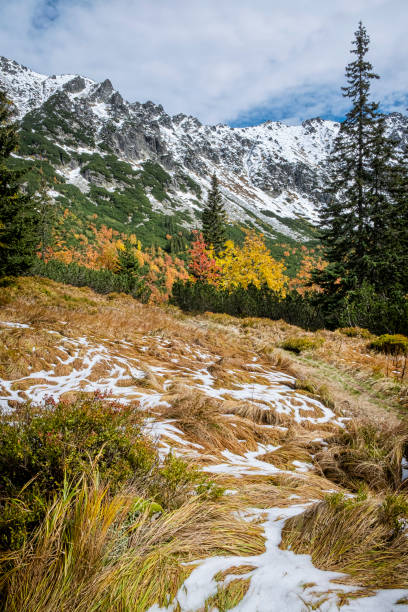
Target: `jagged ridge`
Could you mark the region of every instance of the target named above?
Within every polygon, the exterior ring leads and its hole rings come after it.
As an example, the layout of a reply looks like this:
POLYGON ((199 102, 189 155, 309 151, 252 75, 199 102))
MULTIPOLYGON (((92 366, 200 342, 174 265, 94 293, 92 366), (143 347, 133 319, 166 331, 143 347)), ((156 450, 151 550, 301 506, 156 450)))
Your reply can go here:
MULTIPOLYGON (((84 170, 77 154, 114 155, 117 159, 129 162, 133 170, 138 171, 145 160, 152 160, 162 165, 171 177, 167 197, 158 200, 152 191, 145 191, 154 211, 171 216, 176 209, 184 215, 181 224, 187 227, 195 224, 203 204, 197 196, 197 186, 205 193, 208 188, 210 174, 217 172, 231 220, 247 225, 255 225, 271 237, 285 235, 302 242, 311 236, 310 225, 318 222, 317 207, 325 197, 326 159, 338 130, 338 123, 317 118, 305 121, 302 125, 291 126, 269 121, 253 127, 233 128, 226 125, 202 125, 196 118, 180 114, 170 117, 159 104, 126 102, 107 79, 102 84, 77 75, 44 76, 5 58, 0 58, 0 82, 16 104, 20 118, 34 117, 37 123, 46 124, 45 119, 54 113, 71 117, 71 135, 60 129, 46 136, 68 153, 69 161, 61 159, 57 169, 67 183, 75 185, 88 197, 93 184, 113 193, 122 189, 123 183, 84 170)), ((388 116, 389 129, 395 139, 401 141, 404 137, 408 119, 396 112, 388 116)), ((35 133, 37 126, 31 128, 35 133)))

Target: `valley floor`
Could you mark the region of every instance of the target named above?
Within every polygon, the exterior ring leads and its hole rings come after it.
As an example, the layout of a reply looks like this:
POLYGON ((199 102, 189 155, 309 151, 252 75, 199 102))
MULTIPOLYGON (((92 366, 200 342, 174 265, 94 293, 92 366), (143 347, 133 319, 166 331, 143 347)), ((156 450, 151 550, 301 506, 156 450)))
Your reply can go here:
MULTIPOLYGON (((12 411, 16 401, 32 400, 39 403, 50 396, 69 401, 81 394, 99 394, 125 403, 136 402, 146 414, 145 431, 153 438, 162 457, 170 452, 191 462, 225 488, 222 504, 229 506, 232 519, 246 522, 253 541, 247 553, 190 558, 182 581, 167 606, 150 602, 146 609, 184 611, 236 610, 252 612, 320 610, 392 611, 408 609, 407 563, 407 536, 403 522, 397 540, 399 556, 389 572, 373 549, 359 559, 360 549, 353 550, 352 534, 340 544, 341 534, 334 535, 328 551, 323 548, 329 537, 319 532, 324 522, 329 526, 333 507, 345 524, 343 535, 365 504, 371 504, 371 519, 358 514, 360 523, 374 521, 374 511, 395 491, 404 495, 403 472, 399 462, 394 488, 367 485, 363 491, 348 482, 345 467, 328 463, 338 460, 339 452, 330 455, 334 439, 337 445, 345 432, 357 430, 361 420, 385 431, 402 431, 408 390, 399 365, 366 351, 367 340, 321 331, 322 344, 312 351, 293 356, 278 347, 286 338, 305 333, 280 321, 234 318, 222 315, 187 316, 172 307, 162 308, 142 305, 123 295, 100 296, 87 289, 77 289, 42 279, 26 278, 0 289, 0 400, 3 411, 12 411), (318 517, 310 532, 306 532, 315 512, 318 517)), ((359 527, 355 519, 356 541, 359 527)))

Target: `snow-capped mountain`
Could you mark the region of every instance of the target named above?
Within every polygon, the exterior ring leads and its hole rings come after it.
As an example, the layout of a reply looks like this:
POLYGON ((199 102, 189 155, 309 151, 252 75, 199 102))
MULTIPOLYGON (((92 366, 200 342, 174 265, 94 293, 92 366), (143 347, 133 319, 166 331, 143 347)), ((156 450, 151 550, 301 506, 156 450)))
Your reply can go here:
MULTIPOLYGON (((147 159, 158 164, 172 177, 164 198, 158 198, 154 190, 145 185, 152 210, 171 216, 176 211, 184 215, 181 225, 194 225, 199 217, 211 174, 217 172, 230 219, 246 225, 254 224, 272 237, 283 235, 302 241, 310 235, 308 227, 318 222, 317 207, 325 197, 326 160, 340 124, 318 118, 305 121, 302 125, 291 126, 269 121, 253 127, 233 128, 226 125, 204 126, 195 118, 181 114, 170 117, 161 106, 153 103, 127 103, 107 79, 100 84, 78 75, 44 76, 5 58, 0 58, 0 84, 15 103, 26 134, 39 134, 61 151, 52 162, 56 170, 66 183, 75 185, 87 198, 92 200, 92 184, 104 189, 109 193, 122 192, 125 182, 113 173, 111 177, 93 167, 85 167, 82 155, 115 156, 117 160, 127 162, 136 173, 147 159)), ((388 119, 390 130, 397 139, 402 139, 408 124, 408 118, 394 112, 388 119)), ((49 159, 45 145, 29 148, 30 156, 49 159)))

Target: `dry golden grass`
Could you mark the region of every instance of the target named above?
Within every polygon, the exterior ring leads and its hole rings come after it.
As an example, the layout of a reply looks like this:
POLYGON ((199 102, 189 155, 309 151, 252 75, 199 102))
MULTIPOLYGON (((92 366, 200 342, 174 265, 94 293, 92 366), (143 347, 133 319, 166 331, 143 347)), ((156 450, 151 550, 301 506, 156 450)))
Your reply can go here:
POLYGON ((278 412, 272 408, 267 410, 256 404, 247 402, 245 403, 239 403, 235 406, 230 406, 229 412, 236 415, 249 420, 255 423, 267 425, 289 426, 293 424, 293 419, 288 415, 278 412))
POLYGON ((306 462, 307 463, 312 463, 312 456, 305 447, 296 442, 292 441, 292 442, 285 443, 278 449, 259 456, 258 459, 272 464, 279 469, 288 470, 294 470, 295 468, 294 461, 306 462))
POLYGON ((334 402, 335 410, 352 410, 354 415, 370 413, 375 419, 388 419, 396 417, 384 406, 384 399, 396 405, 408 406, 408 376, 401 380, 404 359, 400 356, 393 357, 367 350, 368 339, 360 336, 350 337, 336 331, 320 330, 315 333, 306 333, 298 328, 283 321, 251 318, 243 319, 207 313, 203 318, 222 332, 223 328, 235 331, 235 335, 240 334, 245 341, 250 343, 263 359, 282 370, 315 386, 324 403, 329 399, 329 407, 334 402), (277 349, 287 338, 301 335, 312 338, 318 337, 324 340, 323 344, 305 356, 296 356, 277 349), (325 382, 325 392, 318 391, 323 378, 325 382))
MULTIPOLYGON (((408 405, 408 384, 399 377, 391 358, 367 351, 367 338, 322 330, 317 334, 324 342, 299 357, 277 348, 288 338, 297 336, 316 337, 284 322, 253 318, 239 319, 225 315, 186 316, 173 307, 145 306, 124 295, 98 296, 88 289, 69 288, 49 280, 26 278, 2 290, 0 320, 31 324, 30 330, 0 327, 0 376, 9 381, 49 367, 62 357, 61 344, 74 355, 65 338, 87 337, 93 345, 100 343, 109 348, 112 361, 122 355, 146 373, 143 378, 134 378, 126 367, 119 386, 158 391, 171 406, 155 406, 154 417, 173 420, 188 442, 201 445, 194 460, 198 466, 218 461, 224 449, 240 455, 265 443, 281 447, 257 458, 285 471, 269 477, 252 474, 218 476, 217 482, 238 492, 216 502, 193 499, 153 520, 150 514, 131 516, 130 508, 137 492, 129 490, 115 496, 97 482, 66 491, 65 497, 56 500, 35 540, 16 553, 16 571, 5 577, 9 594, 6 611, 144 611, 154 604, 167 605, 167 593, 172 599, 192 568, 181 563, 215 554, 250 555, 264 551, 260 525, 238 520, 232 511, 253 507, 265 509, 322 500, 304 514, 287 521, 282 545, 311 555, 316 566, 349 573, 351 582, 369 587, 407 586, 407 539, 398 526, 405 513, 406 497, 386 496, 389 491, 405 492, 401 479, 401 460, 408 447, 408 431, 400 425, 395 405, 408 405), (307 420, 298 425, 291 416, 246 400, 212 399, 193 387, 196 383, 189 373, 208 366, 217 388, 231 389, 236 384, 266 383, 264 378, 249 367, 255 356, 260 367, 275 368, 297 378, 285 399, 297 404, 296 391, 319 400, 339 415, 353 415, 360 420, 346 423, 346 431, 331 422, 316 425, 307 420), (361 492, 361 486, 374 496, 349 503, 340 493, 361 492), (315 464, 315 471, 294 473, 294 460, 315 464), (175 374, 161 375, 156 366, 172 370, 175 374), (324 438, 329 445, 325 447, 314 438, 324 438), (338 493, 326 499, 329 489, 338 493)), ((239 565, 216 577, 220 583, 217 594, 206 602, 205 610, 226 610, 238 604, 248 589, 248 578, 230 579, 254 568, 239 565)), ((57 365, 56 374, 62 376, 83 365, 84 351, 79 352, 77 360, 68 366, 57 365)), ((95 382, 106 375, 112 365, 108 359, 95 367, 89 377, 95 382)), ((14 384, 24 393, 29 383, 21 379, 14 384)), ((304 412, 304 416, 322 416, 317 413, 304 412)))
POLYGON ((228 489, 236 489, 237 493, 233 496, 235 503, 241 506, 248 506, 266 509, 274 507, 285 507, 301 503, 308 503, 324 499, 329 490, 341 492, 345 490, 313 472, 303 473, 288 472, 267 476, 256 476, 244 475, 237 479, 223 476, 222 483, 228 489))
POLYGON ((55 346, 61 340, 60 336, 54 335, 41 330, 5 328, 0 328, 0 377, 7 379, 13 379, 27 376, 31 370, 36 371, 40 371, 50 366, 61 353, 55 346))
POLYGON ((219 572, 214 576, 215 580, 220 581, 224 580, 231 575, 236 576, 245 574, 251 572, 257 567, 249 564, 245 564, 240 566, 233 566, 223 571, 219 572))
POLYGON ((207 600, 203 609, 197 612, 212 612, 217 609, 220 612, 225 612, 237 606, 246 594, 250 585, 250 579, 237 578, 228 582, 227 584, 222 583, 218 588, 217 593, 209 598, 207 600))
POLYGON ((352 421, 347 425, 347 430, 339 433, 328 439, 329 446, 316 454, 315 459, 317 465, 323 474, 329 479, 353 491, 357 491, 363 483, 375 491, 397 490, 402 486, 401 475, 401 462, 408 449, 408 428, 405 424, 396 427, 364 421, 352 421))
POLYGON ((7 594, 4 610, 13 612, 98 611, 146 610, 155 603, 163 606, 168 604, 168 594, 172 599, 192 568, 184 566, 183 562, 213 555, 256 555, 264 552, 264 541, 259 527, 231 515, 231 509, 227 504, 208 502, 202 503, 199 498, 192 499, 173 512, 164 512, 157 518, 152 517, 148 509, 144 512, 132 512, 135 495, 130 491, 112 496, 97 479, 89 485, 83 480, 75 487, 66 486, 63 493, 50 508, 44 522, 35 538, 20 550, 8 556, 14 563, 14 570, 2 576, 1 583, 7 594))
POLYGON ((373 588, 408 588, 408 539, 406 535, 405 521, 408 516, 408 498, 401 495, 391 495, 387 497, 347 500, 340 494, 333 494, 303 513, 288 520, 283 531, 281 547, 286 548, 290 547, 293 552, 311 554, 313 563, 320 568, 348 573, 350 577, 340 580, 373 588))
POLYGON ((174 419, 178 428, 182 431, 191 442, 201 444, 205 449, 215 452, 227 449, 235 453, 240 454, 249 450, 256 450, 259 443, 268 443, 272 439, 269 430, 258 426, 252 420, 237 416, 230 417, 224 410, 223 401, 211 398, 204 394, 179 384, 172 387, 169 394, 162 398, 171 405, 160 407, 160 414, 166 418, 174 419))
POLYGON ((167 335, 172 338, 184 340, 190 344, 209 348, 210 352, 219 352, 228 356, 242 352, 242 343, 235 345, 231 338, 204 329, 199 326, 175 317, 172 310, 167 314, 166 309, 141 304, 132 298, 121 294, 111 296, 101 296, 86 288, 76 288, 59 284, 48 279, 36 278, 20 278, 10 287, 2 288, 2 299, 1 318, 8 321, 16 321, 40 327, 50 328, 66 335, 76 336, 83 334, 107 338, 114 340, 118 338, 129 341, 139 340, 141 335, 167 335), (65 297, 69 296, 70 302, 65 297))

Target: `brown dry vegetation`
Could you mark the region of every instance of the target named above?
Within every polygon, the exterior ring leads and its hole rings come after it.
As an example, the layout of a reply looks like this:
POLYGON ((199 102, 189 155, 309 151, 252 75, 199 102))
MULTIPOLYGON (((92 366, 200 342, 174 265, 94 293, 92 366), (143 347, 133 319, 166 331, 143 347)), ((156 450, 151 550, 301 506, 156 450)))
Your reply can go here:
MULTIPOLYGON (((128 509, 132 499, 131 490, 114 497, 99 483, 68 493, 65 500, 56 500, 41 531, 15 558, 18 569, 8 577, 10 597, 7 610, 144 610, 154 603, 165 606, 168 593, 171 599, 192 569, 181 562, 215 554, 242 555, 260 554, 265 546, 259 525, 238 520, 232 511, 253 507, 264 509, 302 503, 314 503, 306 512, 287 521, 281 546, 310 555, 318 568, 347 572, 352 583, 368 587, 408 587, 408 550, 403 528, 408 512, 406 486, 401 479, 401 458, 408 453, 408 429, 404 414, 408 401, 407 379, 401 380, 399 365, 383 355, 368 350, 366 334, 349 335, 322 330, 316 335, 279 321, 249 318, 240 320, 226 315, 185 316, 177 308, 142 305, 126 295, 99 296, 88 289, 63 286, 49 280, 27 278, 0 289, 0 320, 30 324, 30 329, 0 327, 0 377, 27 388, 26 375, 57 362, 61 345, 72 351, 66 339, 84 337, 108 347, 113 357, 126 356, 139 363, 144 375, 136 380, 128 369, 118 387, 161 394, 162 402, 149 412, 154 419, 170 421, 182 433, 197 467, 219 463, 224 449, 240 456, 264 443, 279 447, 259 454, 257 458, 283 471, 272 475, 247 474, 218 476, 216 482, 236 492, 215 501, 185 500, 180 507, 153 520, 146 514, 129 522, 128 509), (347 417, 343 430, 337 423, 295 422, 291 415, 252 401, 237 401, 227 394, 214 400, 193 385, 200 381, 188 375, 206 367, 217 390, 266 382, 261 372, 250 368, 255 356, 258 367, 282 370, 296 379, 288 395, 298 392, 319 400, 337 415, 347 417), (297 356, 279 348, 286 340, 296 337, 320 338, 297 356), (296 471, 298 461, 312 465, 307 473, 296 471), (73 525, 67 553, 66 524, 73 525), (173 371, 171 376, 160 371, 161 366, 173 371)), ((249 577, 240 578, 246 566, 239 566, 218 577, 219 589, 206 603, 204 610, 232 608, 240 601, 248 589, 249 577), (238 578, 224 582, 232 574, 238 578)), ((92 373, 93 381, 105 377, 110 363, 100 363, 92 373)), ((179 450, 185 449, 169 437, 164 440, 179 450)), ((79 351, 76 365, 80 366, 83 355, 79 351)), ((58 373, 68 373, 61 363, 58 373)))
POLYGON ((323 330, 316 332, 306 332, 281 320, 277 321, 255 318, 240 319, 220 314, 206 313, 202 318, 207 321, 211 327, 221 330, 232 329, 253 346, 255 350, 273 365, 295 376, 298 380, 299 387, 317 394, 325 404, 358 417, 365 414, 376 419, 398 422, 397 412, 403 417, 408 406, 408 377, 401 378, 405 357, 387 355, 368 349, 369 339, 361 336, 347 336, 339 330, 334 332, 323 330), (294 337, 303 337, 323 340, 323 343, 298 355, 284 351, 280 347, 287 340, 294 337))
POLYGON ((338 493, 327 496, 325 500, 314 506, 301 515, 288 520, 284 528, 281 546, 286 548, 290 546, 294 552, 311 554, 313 562, 318 568, 344 572, 349 575, 349 582, 373 588, 408 588, 408 541, 404 527, 408 510, 408 498, 404 495, 391 495, 384 497, 361 496, 354 499, 345 499, 343 495, 338 493))
POLYGON ((408 426, 403 424, 396 427, 392 427, 385 425, 380 426, 368 421, 352 421, 348 426, 347 430, 334 435, 329 441, 329 446, 316 454, 315 461, 324 476, 333 481, 352 491, 357 491, 363 483, 374 491, 399 490, 408 484, 401 481, 401 465, 402 459, 408 448, 408 426))
POLYGON ((185 433, 187 438, 194 443, 200 444, 207 450, 215 451, 227 449, 235 453, 241 453, 247 450, 256 450, 259 442, 264 443, 270 442, 273 432, 269 435, 269 431, 257 426, 252 420, 239 417, 228 418, 229 414, 225 414, 223 406, 224 402, 211 398, 204 394, 180 385, 175 385, 169 395, 164 395, 163 399, 171 405, 160 409, 160 413, 163 417, 174 419, 179 429, 185 433))

